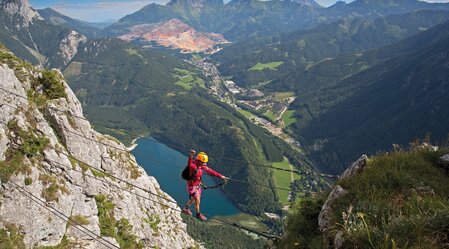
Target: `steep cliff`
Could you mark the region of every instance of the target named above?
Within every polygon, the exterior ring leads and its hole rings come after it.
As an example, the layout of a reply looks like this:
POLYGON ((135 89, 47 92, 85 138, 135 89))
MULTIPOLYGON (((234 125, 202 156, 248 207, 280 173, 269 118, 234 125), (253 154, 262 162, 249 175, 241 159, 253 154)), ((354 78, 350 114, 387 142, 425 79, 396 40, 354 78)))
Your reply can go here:
POLYGON ((83 117, 81 105, 58 71, 38 70, 18 59, 3 48, 0 48, 0 178, 1 182, 0 195, 0 245, 10 249, 12 245, 28 248, 43 246, 68 245, 83 248, 185 248, 195 246, 195 241, 186 233, 186 226, 181 220, 179 209, 171 197, 161 191, 158 183, 153 177, 148 176, 122 144, 113 138, 97 133, 83 117))

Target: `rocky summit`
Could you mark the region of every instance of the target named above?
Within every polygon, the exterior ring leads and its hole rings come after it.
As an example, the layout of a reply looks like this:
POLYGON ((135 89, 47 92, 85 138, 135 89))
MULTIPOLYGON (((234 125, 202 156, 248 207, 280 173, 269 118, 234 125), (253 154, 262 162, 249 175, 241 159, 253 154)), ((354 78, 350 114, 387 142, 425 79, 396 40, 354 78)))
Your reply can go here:
POLYGON ((33 248, 43 246, 66 246, 74 248, 183 248, 195 246, 195 241, 186 233, 186 227, 180 216, 180 210, 171 197, 162 191, 154 178, 146 174, 123 144, 109 136, 103 135, 93 130, 90 124, 83 116, 83 111, 80 103, 57 70, 39 70, 18 59, 2 47, 0 53, 0 177, 1 181, 0 196, 0 241, 3 248, 33 248))

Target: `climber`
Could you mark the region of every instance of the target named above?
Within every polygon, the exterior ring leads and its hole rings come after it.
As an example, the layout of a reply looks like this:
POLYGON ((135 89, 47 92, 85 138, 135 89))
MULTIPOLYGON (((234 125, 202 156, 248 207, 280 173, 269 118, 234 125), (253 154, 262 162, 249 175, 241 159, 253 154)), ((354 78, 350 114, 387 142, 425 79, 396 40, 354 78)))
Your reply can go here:
POLYGON ((202 181, 201 180, 201 176, 203 175, 203 171, 210 175, 220 178, 225 181, 229 181, 228 177, 224 176, 208 167, 206 164, 208 161, 208 157, 206 153, 202 152, 198 153, 195 160, 192 160, 195 154, 195 150, 191 150, 188 159, 187 167, 188 166, 191 179, 187 181, 187 189, 189 196, 189 200, 185 206, 182 210, 183 214, 192 215, 192 213, 190 210, 190 206, 194 203, 197 218, 205 222, 207 219, 204 215, 200 213, 200 202, 202 189, 201 188, 202 181))

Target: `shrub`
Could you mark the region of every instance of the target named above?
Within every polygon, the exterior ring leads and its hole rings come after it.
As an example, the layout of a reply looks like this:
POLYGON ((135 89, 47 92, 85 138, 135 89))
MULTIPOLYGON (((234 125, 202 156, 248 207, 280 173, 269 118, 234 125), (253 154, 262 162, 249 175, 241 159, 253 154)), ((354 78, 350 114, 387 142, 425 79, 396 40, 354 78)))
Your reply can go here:
POLYGON ((7 224, 6 226, 5 224, 5 228, 0 229, 0 248, 12 248, 10 249, 19 248, 26 248, 24 243, 23 240, 24 235, 20 233, 19 229, 14 225, 7 224))
POLYGON ((27 186, 32 184, 32 179, 28 177, 27 178, 26 177, 24 181, 25 185, 27 185, 27 186))
POLYGON ((97 203, 98 212, 100 224, 100 232, 102 236, 112 237, 116 239, 120 245, 121 248, 139 249, 144 248, 143 242, 137 242, 137 236, 132 233, 132 225, 130 225, 128 220, 123 218, 118 221, 115 220, 114 215, 114 209, 115 205, 104 195, 96 195, 95 199, 97 203))
POLYGON ((47 97, 49 99, 55 99, 64 97, 66 99, 67 95, 65 91, 65 88, 60 77, 57 73, 57 72, 50 70, 43 70, 42 73, 42 77, 39 78, 39 83, 42 85, 44 93, 47 97))
POLYGON ((23 164, 24 156, 20 153, 19 152, 7 151, 6 156, 6 160, 0 162, 0 178, 2 182, 8 182, 11 176, 18 173, 25 173, 29 171, 29 167, 23 164))
POLYGON ((74 215, 69 218, 70 221, 72 221, 71 225, 77 226, 78 225, 86 225, 90 224, 89 220, 85 217, 80 215, 74 215))

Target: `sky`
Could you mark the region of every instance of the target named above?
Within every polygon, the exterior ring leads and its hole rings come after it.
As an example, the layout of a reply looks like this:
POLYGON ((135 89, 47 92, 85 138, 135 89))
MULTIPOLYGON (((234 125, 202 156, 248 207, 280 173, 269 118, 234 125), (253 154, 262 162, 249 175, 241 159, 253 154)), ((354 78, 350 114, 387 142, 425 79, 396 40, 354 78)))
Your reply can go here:
MULTIPOLYGON (((126 15, 135 12, 144 6, 153 3, 165 4, 170 0, 94 0, 29 0, 30 4, 36 9, 40 9, 50 7, 67 16, 77 19, 94 22, 99 22, 107 20, 117 20, 126 15)), ((327 7, 335 3, 338 0, 314 0, 323 6, 327 7)), ((449 0, 425 0, 428 2, 449 2, 449 0)), ((351 2, 353 0, 344 0, 347 2, 351 2)), ((229 0, 225 0, 227 3, 229 0)))

